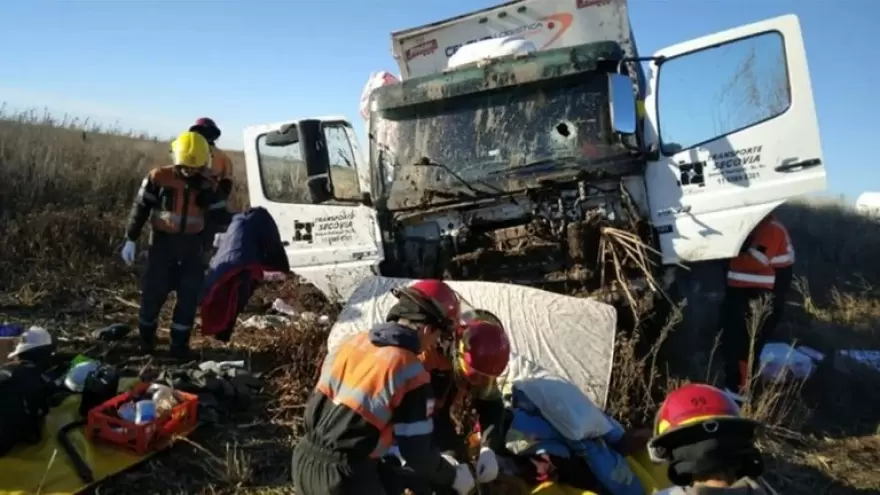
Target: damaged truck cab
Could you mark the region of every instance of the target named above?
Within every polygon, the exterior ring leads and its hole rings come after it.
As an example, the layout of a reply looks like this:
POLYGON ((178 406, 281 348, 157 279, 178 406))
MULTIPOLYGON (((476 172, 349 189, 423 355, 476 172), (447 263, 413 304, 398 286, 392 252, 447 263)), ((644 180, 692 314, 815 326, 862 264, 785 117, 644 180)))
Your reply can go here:
POLYGON ((328 294, 344 299, 368 275, 488 280, 537 286, 559 292, 587 294, 632 302, 639 289, 651 294, 660 283, 643 268, 653 262, 663 267, 665 282, 678 282, 680 296, 698 299, 687 306, 710 315, 724 288, 724 260, 737 255, 749 232, 765 215, 790 198, 824 190, 826 181, 807 63, 798 19, 789 14, 678 44, 641 59, 636 53, 624 0, 590 1, 522 0, 393 35, 402 81, 377 88, 369 97, 368 154, 361 155, 352 125, 340 117, 302 119, 247 128, 244 141, 251 204, 267 208, 276 220, 287 245, 292 270, 328 294), (473 54, 510 42, 517 48, 498 56, 452 57, 464 47, 473 54))

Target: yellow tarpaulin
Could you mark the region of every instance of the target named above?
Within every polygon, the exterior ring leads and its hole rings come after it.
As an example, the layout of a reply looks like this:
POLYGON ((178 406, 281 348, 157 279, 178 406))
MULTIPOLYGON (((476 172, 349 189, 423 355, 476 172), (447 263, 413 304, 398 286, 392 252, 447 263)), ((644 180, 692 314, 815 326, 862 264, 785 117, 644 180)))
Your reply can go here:
MULTIPOLYGON (((645 494, 649 495, 669 487, 672 485, 666 474, 667 464, 656 464, 651 461, 646 450, 634 456, 626 458, 628 464, 645 489, 645 494)), ((595 492, 580 489, 557 482, 545 482, 531 488, 521 480, 514 485, 519 485, 517 492, 521 495, 596 495, 595 492)))
MULTIPOLYGON (((81 396, 76 394, 66 398, 62 404, 52 409, 46 419, 42 441, 38 444, 18 447, 0 459, 0 495, 20 495, 41 493, 43 495, 69 495, 77 493, 90 486, 81 480, 67 455, 58 440, 58 433, 64 426, 81 419, 78 413, 81 396)), ((76 428, 69 432, 66 436, 92 473, 96 482, 132 467, 150 456, 137 456, 115 448, 88 442, 83 428, 76 428)), ((137 382, 133 379, 120 381, 120 391, 125 391, 137 382)))

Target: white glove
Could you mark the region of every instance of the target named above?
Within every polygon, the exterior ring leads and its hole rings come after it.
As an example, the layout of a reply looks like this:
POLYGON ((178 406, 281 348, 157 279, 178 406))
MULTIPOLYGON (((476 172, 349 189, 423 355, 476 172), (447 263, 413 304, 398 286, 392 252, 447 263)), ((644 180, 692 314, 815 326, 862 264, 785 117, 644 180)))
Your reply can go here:
POLYGON ((218 248, 223 238, 224 233, 218 233, 214 235, 213 246, 214 248, 218 248))
POLYGON ((488 483, 495 480, 499 473, 499 466, 497 457, 493 450, 487 447, 482 447, 477 460, 476 470, 478 483, 488 483))
POLYGON ((127 240, 124 245, 121 254, 123 260, 127 265, 131 266, 134 262, 136 251, 136 243, 132 241, 127 240))
POLYGON ((442 456, 448 463, 456 468, 456 475, 452 487, 454 491, 460 495, 466 495, 477 486, 469 466, 466 464, 461 464, 455 459, 449 455, 443 454, 442 456))

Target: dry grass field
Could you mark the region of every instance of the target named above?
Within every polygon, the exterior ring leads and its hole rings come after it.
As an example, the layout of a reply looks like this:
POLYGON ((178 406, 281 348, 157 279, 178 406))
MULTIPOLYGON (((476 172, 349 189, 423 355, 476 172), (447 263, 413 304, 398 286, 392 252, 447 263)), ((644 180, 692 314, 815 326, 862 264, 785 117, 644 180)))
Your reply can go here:
MULTIPOLYGON (((169 145, 143 136, 109 135, 84 123, 35 114, 0 116, 0 320, 42 325, 79 347, 77 337, 113 322, 135 323, 139 267, 126 268, 119 259, 124 223, 135 190, 149 167, 163 164, 169 145)), ((200 432, 158 459, 106 483, 99 493, 289 493, 289 454, 297 432, 302 405, 315 376, 326 330, 303 323, 269 333, 242 329, 229 346, 198 340, 195 345, 206 359, 243 358, 267 377, 264 393, 249 410, 231 414, 220 427, 200 432)), ((769 480, 784 493, 880 493, 880 437, 877 430, 880 413, 880 396, 875 391, 877 376, 862 370, 843 373, 830 356, 807 384, 769 387, 749 406, 749 413, 768 425, 763 446, 768 458, 769 480)), ((880 347, 880 227, 837 203, 787 204, 778 212, 791 231, 797 250, 797 285, 783 329, 786 335, 832 356, 837 349, 880 347)), ((657 404, 652 399, 625 392, 646 390, 645 375, 665 382, 652 356, 637 356, 633 342, 623 338, 618 353, 614 397, 610 412, 627 424, 642 425, 649 421, 657 404)), ((333 312, 305 289, 291 282, 259 289, 247 312, 260 313, 278 296, 304 310, 333 312)), ((133 367, 156 366, 128 356, 125 345, 103 349, 105 358, 133 367)), ((238 176, 235 197, 239 207, 247 202, 242 154, 232 153, 238 176)))

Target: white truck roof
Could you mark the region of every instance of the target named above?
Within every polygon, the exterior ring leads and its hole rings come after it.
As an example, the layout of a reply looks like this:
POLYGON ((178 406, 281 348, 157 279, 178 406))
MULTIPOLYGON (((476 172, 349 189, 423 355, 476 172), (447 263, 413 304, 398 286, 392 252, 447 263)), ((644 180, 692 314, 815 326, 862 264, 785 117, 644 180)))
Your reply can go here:
POLYGON ((438 73, 448 69, 450 58, 463 46, 479 41, 495 38, 520 37, 534 44, 538 50, 577 46, 586 43, 605 41, 616 41, 628 56, 637 56, 630 26, 626 0, 514 0, 496 6, 425 25, 392 33, 392 50, 403 79, 438 73))

